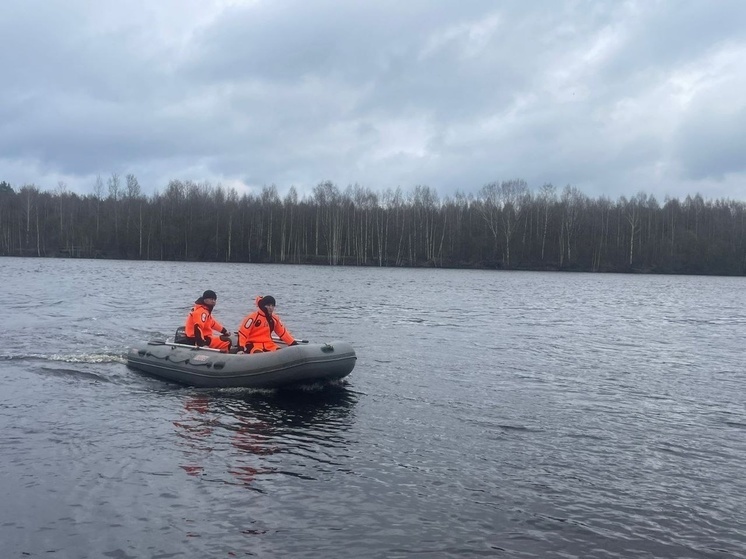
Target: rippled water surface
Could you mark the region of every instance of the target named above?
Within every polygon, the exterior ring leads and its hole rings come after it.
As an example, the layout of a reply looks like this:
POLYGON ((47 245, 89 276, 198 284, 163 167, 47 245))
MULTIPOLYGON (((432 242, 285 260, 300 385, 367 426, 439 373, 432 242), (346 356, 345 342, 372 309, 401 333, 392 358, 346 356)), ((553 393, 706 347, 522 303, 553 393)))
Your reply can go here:
POLYGON ((0 539, 3 557, 111 558, 172 557, 746 557, 746 406, 744 278, 725 278, 201 264, 0 258, 4 308, 0 354, 0 539), (275 295, 282 320, 296 336, 316 341, 349 339, 358 353, 357 367, 344 382, 287 391, 205 390, 176 386, 127 369, 122 355, 131 343, 171 334, 202 290, 210 288, 219 294, 215 316, 234 330, 259 293, 275 295))

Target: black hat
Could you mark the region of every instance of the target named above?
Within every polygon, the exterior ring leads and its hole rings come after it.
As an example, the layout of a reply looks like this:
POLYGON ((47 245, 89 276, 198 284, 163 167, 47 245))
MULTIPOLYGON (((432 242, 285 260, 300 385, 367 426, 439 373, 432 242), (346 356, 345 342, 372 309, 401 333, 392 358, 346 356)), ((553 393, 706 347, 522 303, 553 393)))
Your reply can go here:
POLYGON ((276 302, 274 297, 270 295, 267 295, 262 298, 259 303, 259 307, 264 307, 268 305, 276 305, 276 302))
POLYGON ((211 290, 207 290, 202 294, 202 299, 217 299, 217 296, 215 292, 211 290))

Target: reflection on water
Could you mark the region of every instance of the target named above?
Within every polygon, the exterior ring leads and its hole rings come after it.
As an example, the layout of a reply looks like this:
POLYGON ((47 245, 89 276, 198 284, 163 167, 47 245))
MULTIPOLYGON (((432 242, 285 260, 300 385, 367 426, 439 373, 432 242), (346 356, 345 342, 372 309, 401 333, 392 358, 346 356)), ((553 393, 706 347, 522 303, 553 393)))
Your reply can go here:
MULTIPOLYGON (((184 462, 178 466, 192 477, 208 476, 220 478, 222 472, 210 472, 207 465, 213 462, 214 453, 221 461, 230 456, 230 462, 223 467, 238 482, 249 488, 260 491, 255 482, 262 477, 278 473, 278 467, 267 457, 284 453, 313 453, 314 445, 329 447, 344 444, 344 438, 339 434, 349 429, 352 421, 352 412, 358 395, 341 383, 287 390, 269 391, 196 391, 185 395, 181 414, 172 422, 183 451, 184 462)), ((294 474, 306 478, 305 474, 294 474)))

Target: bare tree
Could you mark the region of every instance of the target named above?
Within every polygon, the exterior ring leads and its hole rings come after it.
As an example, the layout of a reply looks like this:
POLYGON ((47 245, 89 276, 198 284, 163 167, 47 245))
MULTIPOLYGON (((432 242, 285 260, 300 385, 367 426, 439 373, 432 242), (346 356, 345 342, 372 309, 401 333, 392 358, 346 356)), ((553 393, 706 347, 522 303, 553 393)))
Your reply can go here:
POLYGON ((99 237, 100 231, 100 212, 101 202, 103 199, 104 187, 104 183, 102 178, 99 173, 96 178, 93 189, 94 198, 96 199, 96 239, 100 238, 99 237))
POLYGON ((550 210, 553 205, 556 204, 556 191, 554 186, 550 183, 547 183, 541 186, 538 200, 541 210, 542 215, 541 250, 541 261, 545 261, 545 251, 549 220, 550 210))
POLYGON ((560 248, 560 267, 565 263, 564 256, 566 253, 568 265, 572 263, 572 244, 579 225, 579 219, 585 200, 584 195, 575 187, 568 185, 563 190, 561 201, 563 211, 562 213, 561 230, 559 238, 560 248))
POLYGON ((118 173, 112 173, 107 183, 109 194, 109 198, 112 202, 114 210, 114 221, 115 243, 118 250, 119 244, 118 210, 121 187, 118 173))

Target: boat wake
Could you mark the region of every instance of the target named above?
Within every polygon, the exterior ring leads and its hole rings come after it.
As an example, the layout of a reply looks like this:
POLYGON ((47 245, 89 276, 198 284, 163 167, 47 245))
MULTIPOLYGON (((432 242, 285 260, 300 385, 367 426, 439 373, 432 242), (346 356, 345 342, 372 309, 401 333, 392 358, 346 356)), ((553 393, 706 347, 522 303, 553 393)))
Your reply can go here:
POLYGON ((26 353, 20 353, 18 354, 0 354, 0 361, 4 360, 21 361, 42 361, 51 362, 101 364, 115 363, 126 364, 126 359, 120 353, 89 353, 67 354, 56 354, 26 353))
POLYGON ((70 378, 80 380, 102 382, 111 382, 111 379, 105 375, 93 372, 81 371, 82 370, 60 367, 56 367, 42 366, 39 372, 44 375, 57 377, 70 378))

